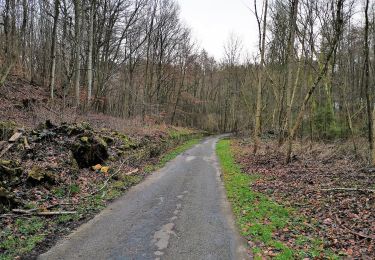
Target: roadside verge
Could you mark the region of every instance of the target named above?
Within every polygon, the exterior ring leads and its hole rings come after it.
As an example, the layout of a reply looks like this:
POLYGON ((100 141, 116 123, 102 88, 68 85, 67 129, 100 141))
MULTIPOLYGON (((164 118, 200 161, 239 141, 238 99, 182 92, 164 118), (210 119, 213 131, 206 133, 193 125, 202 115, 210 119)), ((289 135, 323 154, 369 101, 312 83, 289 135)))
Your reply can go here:
POLYGON ((303 217, 299 216, 296 210, 287 206, 277 203, 264 194, 251 190, 251 184, 260 180, 256 173, 245 173, 236 162, 230 140, 224 139, 219 142, 216 149, 222 169, 226 192, 236 218, 236 223, 241 235, 247 239, 255 259, 273 258, 276 259, 308 259, 315 258, 338 259, 338 257, 328 250, 324 249, 323 242, 319 239, 305 235, 307 230, 315 227, 308 223, 303 217), (293 234, 289 238, 284 236, 284 231, 287 234, 293 234))
POLYGON ((181 153, 200 141, 205 133, 183 128, 169 127, 163 132, 155 130, 155 134, 132 137, 119 132, 106 129, 93 129, 87 124, 80 124, 55 126, 46 124, 37 129, 24 131, 23 135, 0 161, 0 173, 5 170, 13 174, 14 178, 8 181, 0 178, 0 197, 5 203, 0 205, 0 224, 2 228, 0 234, 0 260, 17 259, 33 259, 53 246, 58 239, 70 233, 75 229, 92 218, 111 202, 121 196, 131 187, 139 183, 153 171, 161 167, 181 153), (89 155, 97 155, 98 150, 104 153, 107 159, 99 158, 93 158, 100 161, 93 163, 89 155), (83 161, 77 161, 83 158, 88 160, 86 166, 83 161), (77 151, 77 156, 71 151, 77 151))

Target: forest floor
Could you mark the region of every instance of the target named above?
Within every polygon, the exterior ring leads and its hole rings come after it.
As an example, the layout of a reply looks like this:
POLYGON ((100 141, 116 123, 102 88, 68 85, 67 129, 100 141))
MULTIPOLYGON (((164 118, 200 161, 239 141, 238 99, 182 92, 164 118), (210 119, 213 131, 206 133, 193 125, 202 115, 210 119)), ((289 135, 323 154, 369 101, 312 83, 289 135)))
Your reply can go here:
POLYGON ((70 233, 76 228, 93 217, 110 202, 122 195, 130 187, 139 183, 150 173, 198 142, 204 133, 196 130, 157 124, 153 122, 128 121, 99 114, 78 114, 72 109, 61 110, 62 103, 60 99, 54 104, 47 104, 48 100, 45 90, 15 78, 11 83, 7 83, 0 91, 0 227, 0 259, 32 259, 53 246, 60 237, 70 233))
POLYGON ((293 160, 289 165, 284 163, 285 159, 283 149, 278 147, 277 142, 269 139, 263 142, 258 154, 254 156, 252 152, 253 147, 250 141, 246 139, 233 139, 230 144, 226 141, 221 142, 218 151, 223 160, 232 160, 227 168, 226 181, 228 195, 232 200, 242 234, 247 237, 256 258, 283 257, 288 260, 292 257, 311 259, 340 258, 375 259, 375 169, 368 167, 363 155, 359 150, 355 156, 349 143, 296 143, 293 160), (240 192, 249 199, 244 200, 237 196, 240 192), (225 154, 225 146, 232 154, 225 154))

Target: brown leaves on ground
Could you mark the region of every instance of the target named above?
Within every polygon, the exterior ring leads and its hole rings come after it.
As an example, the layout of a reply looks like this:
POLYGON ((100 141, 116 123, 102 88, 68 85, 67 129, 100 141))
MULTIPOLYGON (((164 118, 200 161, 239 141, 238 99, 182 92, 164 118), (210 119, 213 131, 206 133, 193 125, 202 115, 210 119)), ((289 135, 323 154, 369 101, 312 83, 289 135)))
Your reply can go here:
MULTIPOLYGON (((285 158, 275 142, 269 141, 263 143, 257 156, 253 156, 251 143, 242 140, 235 142, 238 162, 242 165, 245 172, 260 174, 260 179, 252 184, 252 189, 270 196, 281 204, 290 206, 297 209, 298 214, 305 216, 312 227, 309 231, 313 237, 322 238, 325 242, 325 248, 331 249, 336 253, 345 254, 353 258, 370 259, 375 259, 375 192, 371 192, 375 187, 375 171, 367 167, 364 161, 357 158, 343 145, 326 145, 318 143, 307 145, 299 144, 295 149, 294 160, 289 164, 284 164, 285 158), (335 188, 350 188, 350 190, 341 190, 335 188)), ((288 239, 284 239, 287 244, 288 239)))

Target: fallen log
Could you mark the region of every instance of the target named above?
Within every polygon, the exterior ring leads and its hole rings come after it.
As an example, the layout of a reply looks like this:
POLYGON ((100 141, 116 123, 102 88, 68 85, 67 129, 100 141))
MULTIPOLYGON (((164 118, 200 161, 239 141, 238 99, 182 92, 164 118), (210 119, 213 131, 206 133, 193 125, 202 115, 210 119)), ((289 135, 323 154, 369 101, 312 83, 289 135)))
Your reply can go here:
POLYGON ((13 209, 12 212, 26 216, 28 215, 47 216, 58 215, 71 214, 75 214, 78 212, 76 211, 41 211, 37 212, 39 211, 17 209, 13 209))
POLYGON ((331 192, 332 191, 339 191, 356 192, 362 192, 371 193, 375 193, 375 190, 371 189, 352 188, 330 188, 328 189, 321 189, 321 191, 331 192))
POLYGON ((354 231, 350 229, 344 225, 341 225, 347 230, 349 230, 347 231, 353 234, 363 238, 375 240, 375 236, 371 235, 368 235, 354 231))
POLYGON ((25 149, 29 150, 31 148, 29 144, 28 140, 26 136, 24 136, 24 145, 25 149))
POLYGON ((18 140, 23 135, 22 132, 18 132, 14 134, 8 141, 9 144, 2 150, 0 154, 0 158, 10 149, 11 149, 18 140))
POLYGON ((22 132, 16 132, 15 134, 11 136, 11 137, 8 141, 9 143, 13 143, 17 141, 22 136, 22 132))
POLYGON ((14 213, 21 214, 29 214, 35 211, 37 211, 37 209, 23 210, 25 209, 12 209, 13 214, 14 213))
POLYGON ((66 205, 72 205, 72 203, 58 203, 60 204, 56 204, 48 206, 44 208, 35 208, 26 210, 24 209, 12 209, 13 214, 14 213, 21 214, 32 214, 36 212, 37 213, 48 212, 50 211, 44 211, 42 210, 47 210, 56 207, 66 205))
POLYGON ((48 211, 44 212, 38 212, 33 215, 43 216, 47 216, 60 215, 75 214, 78 212, 76 211, 48 211))

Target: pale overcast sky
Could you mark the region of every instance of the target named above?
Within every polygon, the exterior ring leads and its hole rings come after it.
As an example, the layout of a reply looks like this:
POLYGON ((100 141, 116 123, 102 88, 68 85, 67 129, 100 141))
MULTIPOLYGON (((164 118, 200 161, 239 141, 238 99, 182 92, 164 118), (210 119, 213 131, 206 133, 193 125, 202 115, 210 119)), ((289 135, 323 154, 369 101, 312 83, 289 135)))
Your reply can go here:
POLYGON ((231 32, 240 37, 243 43, 243 51, 250 54, 256 51, 257 47, 258 36, 256 21, 254 16, 248 8, 249 4, 252 7, 253 0, 178 0, 181 10, 182 19, 192 30, 193 36, 197 43, 209 53, 219 60, 223 57, 224 46, 231 32))

